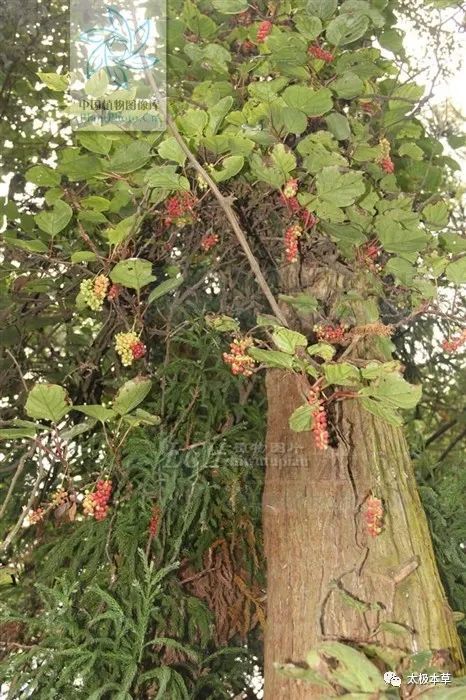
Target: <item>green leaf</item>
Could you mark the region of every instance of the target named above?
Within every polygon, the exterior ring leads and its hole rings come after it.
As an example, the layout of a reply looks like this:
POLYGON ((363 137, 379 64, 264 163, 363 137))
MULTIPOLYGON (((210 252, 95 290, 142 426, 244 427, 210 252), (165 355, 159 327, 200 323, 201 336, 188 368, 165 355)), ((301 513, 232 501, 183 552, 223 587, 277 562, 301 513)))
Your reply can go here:
POLYGON ((282 352, 276 351, 263 350, 258 348, 249 348, 248 353, 252 358, 268 367, 271 367, 287 369, 292 369, 293 365, 293 356, 282 352))
POLYGON ((36 384, 29 393, 25 407, 26 412, 31 418, 49 420, 57 423, 69 412, 71 404, 64 388, 58 385, 50 384, 36 384))
POLYGON ((100 405, 74 405, 73 409, 78 411, 103 423, 115 418, 117 414, 114 410, 104 407, 100 405))
POLYGON ((288 295, 280 294, 279 297, 280 300, 290 305, 299 311, 305 313, 310 313, 316 310, 318 306, 318 302, 316 298, 306 293, 303 292, 295 295, 288 295))
POLYGON ((418 403, 422 394, 422 389, 421 385, 411 385, 402 377, 397 373, 392 373, 383 376, 374 384, 370 387, 362 390, 361 394, 371 396, 384 402, 392 407, 404 409, 413 409, 418 403))
POLYGON ((288 149, 282 144, 278 144, 273 148, 271 157, 274 164, 281 173, 286 180, 293 169, 294 170, 296 166, 296 159, 292 151, 288 149))
POLYGON ((296 409, 289 418, 289 428, 295 432, 302 432, 310 430, 312 426, 313 420, 313 409, 311 405, 306 403, 296 409))
POLYGON ((39 186, 52 187, 59 185, 61 178, 60 174, 55 170, 47 166, 41 165, 36 165, 26 171, 25 176, 27 181, 31 182, 39 186))
POLYGON ((107 90, 109 85, 109 81, 107 71, 102 69, 92 75, 86 82, 84 88, 86 94, 92 97, 97 98, 101 97, 105 94, 107 90))
POLYGON ((329 19, 335 12, 337 8, 338 4, 338 0, 309 0, 307 4, 307 10, 309 14, 314 15, 324 20, 329 19))
POLYGON ((337 112, 333 112, 326 117, 326 122, 328 130, 332 133, 335 138, 340 141, 350 139, 351 135, 351 131, 348 119, 343 115, 337 112))
POLYGON ((94 195, 91 195, 81 200, 81 205, 85 208, 94 209, 97 211, 108 211, 110 207, 110 201, 106 198, 94 195))
POLYGON ((184 280, 182 276, 178 276, 180 277, 175 277, 165 280, 159 285, 153 289, 148 298, 147 303, 150 304, 161 297, 170 292, 175 290, 182 284, 184 280))
POLYGON ((316 356, 320 357, 326 361, 330 361, 336 353, 336 349, 331 345, 327 343, 322 342, 312 345, 307 348, 307 353, 311 356, 316 356))
POLYGON ((349 206, 355 202, 365 191, 365 186, 362 174, 358 171, 341 174, 337 166, 331 166, 323 169, 316 177, 317 193, 320 199, 337 207, 344 207, 349 206))
POLYGON ((289 354, 295 354, 297 347, 306 347, 308 343, 306 336, 295 331, 285 328, 278 328, 273 332, 272 337, 273 341, 279 350, 289 354))
POLYGON ((442 201, 436 203, 427 205, 422 211, 423 218, 431 227, 442 228, 448 224, 449 216, 449 209, 446 203, 442 201))
POLYGON ((322 30, 322 23, 319 17, 317 16, 299 15, 295 20, 295 25, 299 32, 306 37, 307 40, 311 41, 318 37, 322 30))
POLYGON ((222 315, 209 314, 205 316, 205 321, 208 327, 220 332, 239 332, 240 328, 237 320, 228 316, 222 315))
POLYGON ((152 262, 138 258, 131 258, 120 262, 114 267, 110 273, 110 278, 114 284, 120 284, 125 287, 135 289, 139 291, 140 289, 156 279, 152 272, 152 262))
POLYGON ((379 631, 387 632, 391 634, 400 635, 412 635, 412 631, 405 626, 399 623, 387 621, 382 621, 376 630, 379 631))
POLYGON ((48 253, 48 248, 43 241, 39 240, 30 240, 14 238, 10 236, 4 236, 4 241, 8 244, 23 250, 34 253, 48 253))
POLYGON ((118 245, 127 239, 127 238, 134 229, 136 221, 136 215, 132 215, 125 218, 120 221, 112 228, 106 230, 106 235, 110 244, 115 246, 118 245))
POLYGON ((400 156, 406 156, 415 160, 422 160, 424 156, 424 151, 418 146, 414 143, 405 142, 399 147, 398 152, 400 156))
POLYGON ((96 260, 97 256, 94 252, 90 251, 76 251, 71 255, 70 260, 72 263, 91 262, 96 260))
POLYGON ((242 12, 246 10, 248 6, 247 0, 212 0, 212 4, 214 8, 223 14, 237 14, 242 12))
POLYGON ((36 434, 36 430, 32 427, 30 428, 4 428, 0 429, 0 440, 9 440, 29 438, 33 438, 36 434))
POLYGON ((190 189, 189 181, 183 176, 176 173, 176 166, 155 166, 147 171, 145 178, 145 180, 150 187, 159 188, 171 191, 189 191, 190 189))
POLYGON ((448 264, 445 271, 446 276, 448 280, 456 285, 465 284, 466 282, 466 256, 465 256, 457 260, 448 264))
POLYGON ((234 176, 240 172, 244 164, 244 157, 241 155, 233 155, 223 159, 221 169, 218 170, 214 168, 210 170, 210 174, 215 182, 222 182, 232 178, 234 176))
POLYGON ((205 131, 207 136, 215 135, 223 121, 232 108, 235 99, 230 95, 228 95, 221 99, 209 109, 208 113, 209 117, 209 122, 205 131))
POLYGON ((285 89, 282 96, 288 106, 300 110, 309 117, 321 116, 332 109, 333 104, 331 91, 327 88, 322 88, 316 91, 306 86, 294 85, 285 89))
MULTIPOLYGON (((279 107, 282 122, 286 132, 298 135, 302 134, 307 129, 308 123, 306 114, 297 109, 289 107, 279 107)), ((281 127, 278 127, 277 131, 281 131, 281 127)))
POLYGON ((324 373, 328 384, 347 386, 353 386, 360 383, 360 372, 355 366, 348 363, 336 363, 334 364, 326 364, 324 367, 324 373))
POLYGON ((142 403, 149 393, 152 386, 152 380, 140 376, 126 382, 119 390, 113 402, 113 408, 116 413, 120 415, 125 415, 142 403))
POLYGON ((362 94, 364 87, 363 81, 354 73, 349 71, 333 82, 329 86, 336 94, 339 98, 346 99, 350 99, 362 94))
POLYGON ((394 257, 389 260, 386 265, 385 268, 386 273, 393 274, 397 281, 404 285, 410 285, 416 273, 416 268, 408 261, 402 258, 394 257))
POLYGON ((329 43, 335 46, 340 46, 348 44, 358 40, 365 34, 369 26, 369 21, 368 17, 361 15, 342 14, 331 21, 326 30, 326 38, 329 43))
POLYGON ((151 159, 150 149, 151 147, 149 143, 140 140, 136 140, 127 145, 123 145, 118 148, 113 155, 110 160, 108 167, 110 171, 120 174, 125 174, 133 172, 144 166, 151 159))
POLYGON ((346 690, 352 692, 372 693, 376 694, 380 691, 384 691, 387 686, 381 674, 375 665, 371 663, 363 653, 354 649, 348 645, 337 642, 322 642, 308 654, 306 659, 310 667, 315 670, 322 667, 323 659, 334 659, 339 663, 327 663, 327 672, 331 679, 346 690))
POLYGON ((90 132, 84 131, 82 132, 78 132, 77 136, 82 146, 91 152, 103 155, 108 155, 112 146, 112 141, 107 137, 105 135, 98 132, 90 132))
POLYGON ((183 166, 186 160, 186 156, 178 143, 174 137, 169 137, 163 141, 158 148, 157 151, 161 158, 173 161, 183 166))
POLYGON ((52 237, 56 235, 68 225, 72 217, 73 213, 71 207, 65 202, 57 199, 52 210, 41 212, 34 217, 36 222, 40 229, 52 237))
POLYGON ((38 72, 37 74, 40 80, 51 90, 59 92, 63 92, 67 90, 69 82, 68 78, 66 76, 55 73, 50 73, 38 72))
POLYGON ((87 155, 76 155, 68 160, 62 161, 58 167, 58 170, 67 176, 69 180, 73 182, 83 180, 88 180, 101 171, 101 163, 99 158, 95 155, 85 154, 87 155))

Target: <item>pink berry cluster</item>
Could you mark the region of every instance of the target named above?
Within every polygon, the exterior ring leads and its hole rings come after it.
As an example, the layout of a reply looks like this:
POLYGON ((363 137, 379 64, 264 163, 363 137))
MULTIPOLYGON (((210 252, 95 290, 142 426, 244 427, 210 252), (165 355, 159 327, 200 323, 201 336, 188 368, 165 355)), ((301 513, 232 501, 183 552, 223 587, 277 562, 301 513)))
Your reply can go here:
POLYGON ((317 44, 313 44, 308 47, 308 53, 315 58, 323 61, 328 63, 333 62, 334 58, 333 54, 323 49, 317 44))
POLYGON ((123 365, 126 366, 131 366, 134 360, 137 360, 141 358, 145 355, 147 350, 144 344, 134 332, 120 332, 115 337, 115 349, 120 358, 123 365))
POLYGON ((267 38, 271 32, 272 28, 272 22, 265 20, 260 23, 257 33, 256 38, 256 43, 263 43, 267 38))
POLYGON ((380 149, 381 153, 378 162, 382 169, 388 174, 394 173, 395 169, 394 163, 391 159, 390 154, 390 144, 388 140, 383 137, 379 142, 380 149))
POLYGON ((107 515, 109 507, 109 502, 112 491, 112 480, 97 480, 95 491, 86 494, 83 503, 83 509, 85 514, 94 517, 95 520, 100 521, 105 519, 107 515))
POLYGON ((298 192, 298 179, 289 179, 285 185, 280 195, 280 202, 287 207, 289 214, 298 216, 304 229, 312 228, 317 222, 317 218, 309 211, 304 207, 301 206, 296 196, 298 192))
POLYGON ((457 338, 443 341, 442 346, 443 350, 447 352, 455 352, 466 343, 466 328, 457 338))
POLYGON ((174 223, 178 226, 182 226, 193 221, 194 215, 194 208, 197 203, 197 198, 189 193, 186 192, 182 194, 173 196, 168 198, 165 203, 165 215, 164 220, 167 227, 174 223))
POLYGON ((154 538, 157 536, 159 530, 160 518, 160 511, 159 507, 155 504, 152 509, 150 522, 149 523, 149 532, 151 537, 154 538))
POLYGON ((116 284, 112 284, 108 292, 107 296, 107 300, 109 301, 113 301, 117 299, 120 293, 121 289, 120 285, 116 284))
POLYGON ((347 339, 348 326, 340 324, 334 326, 330 324, 326 325, 319 324, 313 327, 319 341, 335 344, 343 344, 347 339))
POLYGON ((101 310, 110 284, 109 280, 105 275, 100 274, 93 280, 89 279, 81 281, 80 290, 81 296, 88 307, 95 311, 101 310))
POLYGON ((203 251, 207 252, 216 245, 219 241, 219 236, 216 234, 206 234, 202 237, 200 245, 203 251))
POLYGON ((384 513, 382 501, 378 498, 371 495, 366 501, 365 520, 368 534, 373 537, 376 537, 381 534, 383 526, 383 521, 384 513))
POLYGON ((320 450, 327 450, 329 442, 328 422, 324 402, 319 395, 319 390, 311 389, 308 394, 307 400, 312 408, 312 415, 313 421, 312 430, 316 447, 320 450))
POLYGON ((297 262, 298 256, 298 241, 301 236, 303 232, 302 227, 298 224, 293 224, 286 229, 284 239, 285 253, 285 257, 288 263, 293 263, 297 262))
POLYGON ((247 337, 245 338, 235 338, 230 345, 230 353, 223 353, 223 359, 226 364, 230 365, 232 373, 235 375, 241 375, 248 377, 252 375, 255 363, 254 359, 247 354, 247 349, 253 345, 253 341, 252 338, 247 337))

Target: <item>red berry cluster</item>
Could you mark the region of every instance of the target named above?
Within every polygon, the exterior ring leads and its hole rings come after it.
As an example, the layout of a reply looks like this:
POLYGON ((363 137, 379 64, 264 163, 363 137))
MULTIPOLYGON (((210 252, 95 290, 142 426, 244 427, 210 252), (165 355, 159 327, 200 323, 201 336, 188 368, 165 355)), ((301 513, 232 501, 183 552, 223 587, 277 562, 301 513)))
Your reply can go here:
POLYGON ((253 358, 246 354, 248 348, 252 346, 253 342, 252 338, 235 338, 233 342, 230 345, 230 353, 223 353, 223 358, 224 362, 230 365, 232 373, 235 375, 242 375, 248 377, 252 375, 255 362, 253 358))
POLYGON ((308 53, 315 58, 323 61, 329 63, 334 60, 334 55, 331 53, 323 49, 319 46, 317 44, 313 44, 308 47, 308 53))
POLYGON ((296 196, 286 196, 284 189, 280 195, 280 200, 283 205, 287 207, 289 214, 298 216, 305 230, 306 229, 311 228, 317 223, 318 219, 308 210, 300 205, 296 196))
POLYGON ((83 509, 86 515, 89 515, 95 518, 95 520, 100 521, 105 519, 107 515, 109 507, 108 503, 110 499, 112 491, 112 482, 109 480, 99 480, 96 484, 96 490, 92 493, 86 494, 83 503, 83 509))
POLYGON ((451 340, 447 340, 443 341, 442 346, 443 350, 447 352, 455 352, 466 343, 466 329, 456 338, 451 340))
POLYGON ((256 38, 256 43, 263 43, 269 35, 271 31, 273 26, 271 22, 267 20, 260 22, 256 38))
POLYGON ((192 220, 194 208, 198 199, 189 193, 182 193, 184 194, 171 196, 165 201, 165 208, 166 212, 165 221, 166 226, 171 225, 174 221, 178 224, 182 224, 192 220))
POLYGON ((151 537, 153 538, 157 536, 159 530, 160 516, 160 510, 158 506, 154 505, 152 509, 150 522, 149 523, 149 532, 151 537))
POLYGON ((385 172, 389 174, 390 174, 394 173, 395 169, 395 168, 394 164, 390 157, 385 157, 387 158, 383 158, 380 162, 380 165, 384 171, 385 172))
POLYGON ((315 390, 311 389, 307 399, 313 410, 312 415, 313 421, 312 430, 316 447, 320 450, 327 450, 329 442, 329 437, 327 416, 323 400, 319 398, 319 392, 315 390))
POLYGON ((384 138, 382 138, 379 143, 380 149, 380 157, 378 162, 381 167, 386 173, 391 174, 395 171, 395 167, 393 162, 390 156, 390 144, 388 140, 384 138))
POLYGON ((219 236, 216 234, 206 234, 202 237, 200 245, 203 251, 207 252, 217 244, 219 240, 219 236))
POLYGON ((365 518, 368 534, 373 537, 377 537, 382 532, 384 511, 382 501, 374 496, 370 496, 367 500, 366 505, 365 518))
POLYGON ((118 297, 120 293, 121 289, 120 285, 116 284, 112 284, 108 292, 107 297, 108 301, 113 301, 118 298, 118 297))
POLYGON ((313 327, 319 341, 335 344, 343 344, 347 339, 348 326, 340 324, 336 326, 330 325, 322 325, 320 324, 313 327))
POLYGON ((134 359, 137 360, 143 357, 146 353, 146 347, 143 342, 139 340, 131 346, 131 351, 134 359))
POLYGON ((298 239, 302 234, 303 230, 301 226, 297 224, 293 224, 286 229, 284 238, 285 250, 285 255, 287 262, 292 263, 297 262, 298 256, 298 239))

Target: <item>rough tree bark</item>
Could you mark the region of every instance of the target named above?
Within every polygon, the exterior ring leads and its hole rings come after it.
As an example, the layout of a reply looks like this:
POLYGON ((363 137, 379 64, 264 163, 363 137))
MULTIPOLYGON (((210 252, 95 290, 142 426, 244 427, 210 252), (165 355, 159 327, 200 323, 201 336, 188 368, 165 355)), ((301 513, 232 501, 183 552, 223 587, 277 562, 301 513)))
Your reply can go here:
MULTIPOLYGON (((422 650, 448 650, 451 660, 450 668, 457 668, 464 663, 455 624, 439 576, 426 519, 419 497, 407 446, 402 430, 394 427, 364 411, 355 399, 338 403, 333 418, 338 443, 324 452, 315 449, 311 432, 295 433, 288 426, 288 417, 304 400, 301 378, 281 370, 270 370, 267 377, 268 417, 267 440, 267 464, 263 504, 264 534, 268 573, 267 618, 265 637, 265 700, 305 700, 319 696, 318 688, 302 681, 288 680, 275 671, 274 663, 303 662, 308 651, 324 638, 389 645, 410 653, 422 650), (383 499, 385 512, 384 532, 376 538, 368 537, 363 517, 364 503, 370 492, 383 499), (367 604, 379 603, 380 609, 361 613, 345 600, 344 591, 367 604), (398 622, 410 630, 400 636, 376 630, 382 621, 398 622)), ((348 284, 339 274, 309 269, 304 287, 331 307, 348 284)), ((286 281, 287 290, 297 290, 297 279, 286 281)), ((366 320, 364 306, 359 305, 358 322, 366 320)), ((362 352, 378 359, 376 350, 367 347, 362 352)), ((302 332, 304 323, 295 320, 294 327, 302 332)))

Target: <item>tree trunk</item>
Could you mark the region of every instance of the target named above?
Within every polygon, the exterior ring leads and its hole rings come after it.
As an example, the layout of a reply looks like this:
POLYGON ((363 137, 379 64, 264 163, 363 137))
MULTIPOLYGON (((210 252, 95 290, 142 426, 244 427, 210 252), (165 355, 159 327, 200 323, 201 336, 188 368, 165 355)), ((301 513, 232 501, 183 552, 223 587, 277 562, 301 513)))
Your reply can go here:
POLYGON ((393 427, 363 410, 355 399, 337 403, 333 420, 338 439, 336 446, 323 451, 316 450, 311 432, 295 433, 288 427, 288 418, 303 401, 299 376, 280 370, 269 370, 267 378, 268 416, 267 439, 267 466, 263 499, 263 524, 268 573, 267 620, 265 635, 265 700, 302 700, 319 696, 319 690, 306 682, 286 679, 274 669, 274 663, 304 662, 308 651, 317 643, 325 639, 385 645, 411 653, 423 650, 449 650, 449 670, 458 669, 464 662, 454 620, 440 580, 426 519, 419 497, 407 446, 401 429, 393 427), (364 518, 365 502, 370 493, 382 499, 385 512, 383 532, 377 537, 369 536, 364 518), (395 622, 407 628, 400 635, 377 629, 382 622, 395 622), (366 612, 356 608, 357 601, 368 604, 366 612))

